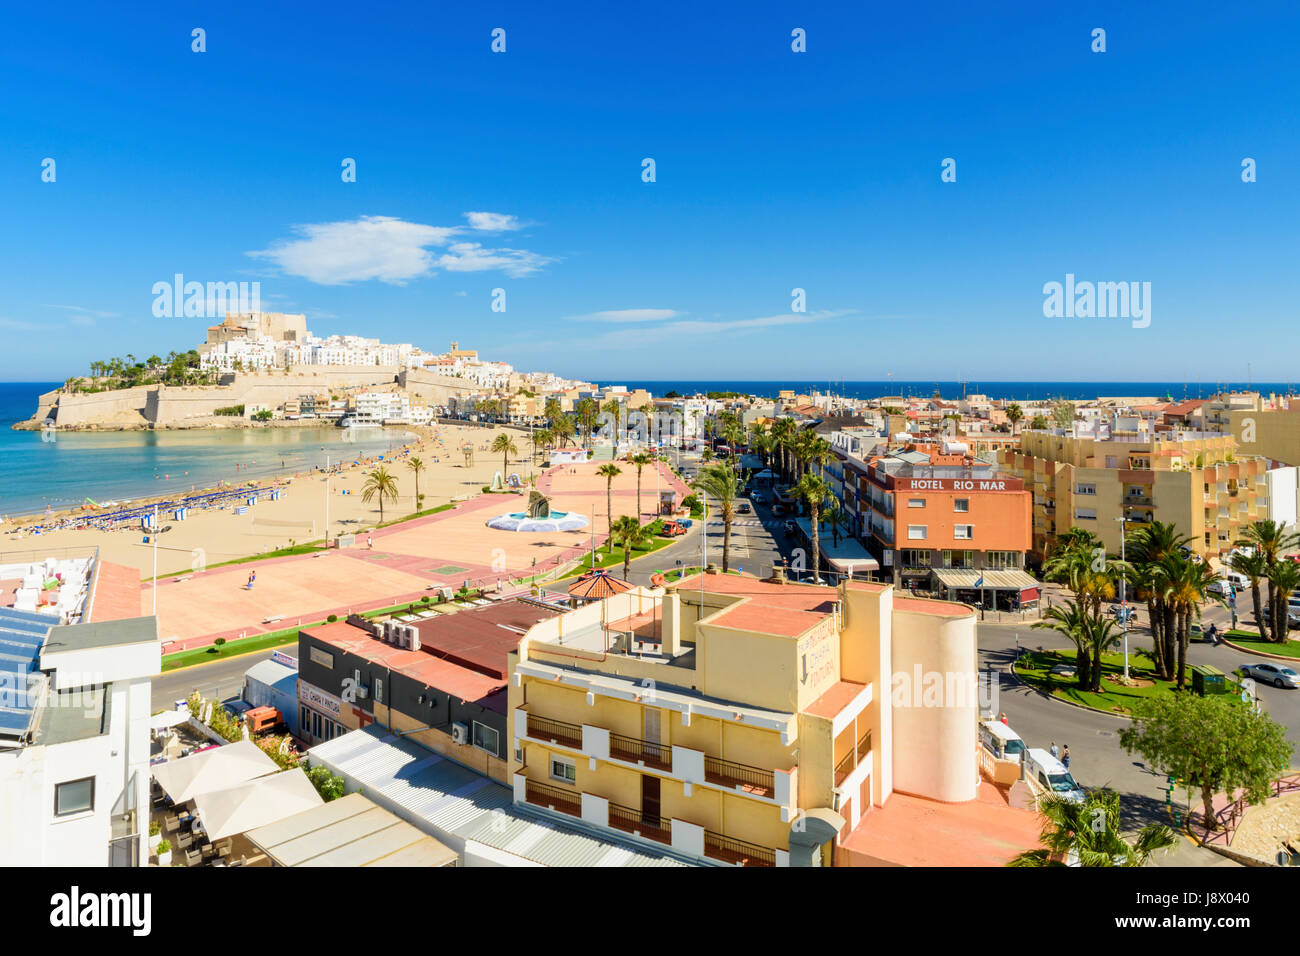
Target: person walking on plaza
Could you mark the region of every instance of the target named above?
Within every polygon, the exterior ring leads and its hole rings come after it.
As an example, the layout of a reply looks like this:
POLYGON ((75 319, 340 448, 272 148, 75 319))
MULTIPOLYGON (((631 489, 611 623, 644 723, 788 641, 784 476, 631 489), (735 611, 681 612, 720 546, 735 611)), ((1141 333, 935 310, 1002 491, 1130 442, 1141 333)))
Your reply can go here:
POLYGON ((1009 726, 1008 719, 1006 713, 1002 711, 1000 718, 1001 723, 1009 726))
POLYGON ((251 590, 254 585, 256 576, 256 572, 254 571, 250 573, 247 584, 247 589, 251 590))
POLYGON ((367 545, 368 549, 373 550, 373 539, 372 535, 368 533, 367 538, 367 545))
POLYGON ((1061 759, 1064 768, 1068 771, 1070 763, 1070 754, 1068 745, 1065 745, 1063 751, 1061 759))
POLYGON ((1049 747, 1049 751, 1050 755, 1054 758, 1059 759, 1060 755, 1060 749, 1053 740, 1049 747))

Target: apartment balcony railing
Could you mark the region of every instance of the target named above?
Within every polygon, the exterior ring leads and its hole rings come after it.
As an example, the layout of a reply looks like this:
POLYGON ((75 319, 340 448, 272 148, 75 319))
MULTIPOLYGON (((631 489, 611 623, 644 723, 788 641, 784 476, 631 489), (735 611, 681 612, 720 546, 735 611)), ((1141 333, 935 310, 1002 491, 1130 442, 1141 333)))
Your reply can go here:
POLYGON ((1154 506, 1154 502, 1152 498, 1148 496, 1132 495, 1128 495, 1123 498, 1124 503, 1128 505, 1154 506))
POLYGON ((706 780, 711 783, 734 788, 738 786, 750 792, 770 798, 775 792, 775 772, 740 763, 706 755, 704 759, 706 780))
POLYGON ((670 772, 672 768, 672 753, 671 746, 610 732, 609 737, 609 752, 611 757, 633 763, 643 762, 647 765, 670 772))
POLYGON ((769 848, 725 836, 706 829, 704 840, 706 856, 734 864, 749 866, 757 866, 774 867, 776 860, 775 851, 769 848))
POLYGON ((582 750, 582 730, 581 726, 566 722, 545 718, 529 713, 527 719, 528 735, 533 738, 550 741, 572 749, 582 750))
POLYGON ((871 751, 871 733, 868 729, 858 740, 854 747, 847 752, 834 768, 834 785, 838 787, 856 769, 859 764, 871 751))
POLYGON ((581 794, 529 780, 526 785, 525 797, 528 803, 554 810, 573 816, 582 818, 581 794))
POLYGON ((672 845, 671 827, 672 823, 670 818, 646 814, 642 811, 611 802, 608 805, 608 824, 612 828, 668 845, 672 845))

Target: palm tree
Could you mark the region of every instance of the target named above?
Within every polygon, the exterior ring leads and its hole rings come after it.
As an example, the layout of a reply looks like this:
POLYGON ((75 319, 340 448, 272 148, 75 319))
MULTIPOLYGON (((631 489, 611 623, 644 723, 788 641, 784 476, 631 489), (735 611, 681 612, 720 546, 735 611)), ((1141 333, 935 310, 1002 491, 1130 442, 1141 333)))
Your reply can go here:
POLYGON ((559 400, 555 398, 551 398, 546 400, 544 404, 544 416, 550 426, 554 426, 563 416, 559 400))
POLYGON ((611 398, 601 406, 601 411, 613 416, 614 422, 614 427, 613 432, 614 438, 613 443, 616 451, 620 443, 621 435, 620 430, 622 406, 617 399, 611 398))
POLYGON ((612 525, 611 546, 616 542, 623 548, 624 555, 623 566, 625 580, 630 578, 630 559, 631 551, 649 544, 653 539, 653 534, 648 526, 642 526, 637 518, 630 516, 620 516, 612 525))
MULTIPOLYGON (((583 398, 575 405, 575 412, 578 422, 582 425, 584 433, 584 446, 589 447, 592 429, 596 418, 598 409, 595 401, 590 398, 583 398)), ((570 435, 574 434, 570 431, 570 435)))
POLYGON ((830 489, 824 479, 811 473, 806 473, 801 477, 795 490, 797 495, 803 499, 808 507, 810 519, 812 555, 812 567, 815 583, 820 584, 820 572, 819 568, 820 558, 819 529, 820 511, 822 504, 830 494, 830 489))
POLYGON ((537 457, 539 452, 545 449, 554 439, 551 429, 547 428, 535 429, 531 434, 529 439, 531 446, 532 457, 537 457))
POLYGON ((829 522, 833 537, 834 546, 838 547, 839 543, 839 536, 840 524, 844 519, 844 512, 839 503, 838 499, 832 496, 828 501, 824 510, 824 517, 829 522))
POLYGON ((599 467, 596 472, 597 476, 605 477, 607 481, 607 517, 608 533, 612 548, 613 530, 612 501, 612 481, 623 472, 618 466, 611 462, 599 467))
POLYGON ((1250 584, 1256 625, 1262 640, 1269 641, 1271 632, 1262 609, 1260 582, 1267 578, 1269 569, 1263 556, 1255 552, 1236 551, 1230 557, 1227 564, 1230 569, 1247 578, 1250 584))
POLYGON ((1300 565, 1293 561, 1284 559, 1276 563, 1269 571, 1270 590, 1278 596, 1270 607, 1273 631, 1273 641, 1284 645, 1288 640, 1290 603, 1288 598, 1300 585, 1300 565))
POLYGON ((1182 575, 1182 564, 1190 560, 1182 550, 1191 540, 1190 536, 1180 534, 1174 524, 1154 521, 1135 530, 1125 538, 1128 564, 1124 572, 1135 588, 1137 598, 1146 601, 1153 638, 1153 655, 1156 673, 1163 679, 1172 680, 1178 651, 1177 609, 1174 584, 1182 575))
POLYGON ((490 447, 490 451, 503 454, 503 467, 502 476, 505 477, 509 467, 509 455, 519 453, 516 444, 508 433, 503 432, 496 437, 490 447))
POLYGON ((413 474, 415 483, 415 495, 413 500, 415 505, 415 510, 419 510, 420 495, 418 489, 419 475, 425 469, 425 465, 420 458, 412 456, 407 461, 407 466, 413 474))
POLYGON ((724 574, 729 571, 729 551, 732 521, 734 520, 736 503, 741 493, 741 481, 733 465, 727 461, 719 461, 701 468, 694 485, 710 496, 717 500, 720 515, 723 522, 723 558, 722 569, 724 574))
POLYGON ((1012 859, 1007 866, 1022 867, 1066 866, 1075 863, 1082 867, 1136 867, 1145 865, 1156 851, 1169 848, 1178 842, 1174 830, 1162 824, 1147 824, 1138 831, 1133 841, 1126 840, 1121 832, 1120 796, 1114 791, 1104 788, 1088 792, 1083 801, 1075 804, 1062 797, 1052 796, 1039 803, 1039 812, 1045 819, 1040 838, 1043 848, 1023 852, 1012 859))
POLYGON ((779 452, 780 460, 780 470, 783 477, 787 476, 787 455, 792 441, 796 432, 796 427, 792 418, 780 418, 771 425, 770 431, 773 441, 775 450, 779 452))
POLYGON ((1008 419, 1012 425, 1012 434, 1016 433, 1018 423, 1023 419, 1024 415, 1023 410, 1020 405, 1013 403, 1006 407, 1006 414, 1008 419))
POLYGON ((377 467, 373 471, 366 473, 362 491, 362 500, 366 504, 377 497, 380 513, 380 524, 384 519, 384 498, 396 499, 398 495, 396 479, 383 467, 377 467))
POLYGON ((640 452, 630 457, 630 462, 636 467, 637 483, 637 489, 636 496, 638 521, 642 513, 641 504, 641 483, 642 471, 644 467, 652 462, 653 458, 647 452, 640 452))
POLYGON ((1275 580, 1274 570, 1286 553, 1300 546, 1300 535, 1288 530, 1284 523, 1267 520, 1257 520, 1250 525, 1236 544, 1252 548, 1263 560, 1267 569, 1269 618, 1273 642, 1283 642, 1287 640, 1287 613, 1289 591, 1282 592, 1282 601, 1278 600, 1278 584, 1275 580))
POLYGON ((561 418, 551 429, 551 433, 561 447, 567 447, 575 435, 576 427, 573 419, 566 416, 561 418))
POLYGON ((1087 690, 1092 688, 1092 635, 1088 612, 1081 602, 1073 598, 1067 600, 1064 606, 1054 606, 1045 611, 1042 618, 1032 624, 1032 628, 1052 630, 1068 638, 1076 647, 1076 678, 1079 689, 1087 690))

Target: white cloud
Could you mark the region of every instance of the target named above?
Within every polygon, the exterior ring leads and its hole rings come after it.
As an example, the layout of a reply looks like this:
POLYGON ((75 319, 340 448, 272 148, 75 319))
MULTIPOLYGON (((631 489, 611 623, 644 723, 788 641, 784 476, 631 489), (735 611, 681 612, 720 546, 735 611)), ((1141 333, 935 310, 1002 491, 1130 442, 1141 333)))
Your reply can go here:
POLYGON ((625 310, 609 310, 569 317, 574 320, 589 321, 598 321, 610 323, 632 323, 658 321, 674 318, 683 314, 677 310, 665 309, 627 309, 625 310))
POLYGON ((465 290, 461 290, 454 293, 455 296, 460 297, 465 297, 469 294, 465 290))
POLYGON ((479 231, 514 231, 523 227, 516 216, 509 214, 504 214, 488 212, 467 212, 463 214, 472 229, 479 231))
POLYGON ((458 242, 450 245, 445 253, 438 258, 437 264, 440 268, 453 272, 473 272, 499 270, 514 278, 525 276, 534 273, 543 266, 556 260, 527 251, 507 248, 490 249, 473 242, 458 242))
POLYGON ((555 260, 526 250, 485 248, 478 243, 451 241, 466 229, 460 226, 442 227, 410 222, 387 216, 367 216, 351 221, 300 225, 292 228, 298 237, 276 241, 267 249, 246 253, 252 257, 270 260, 288 275, 301 277, 322 285, 337 285, 373 279, 396 285, 432 274, 440 268, 450 271, 479 271, 500 270, 513 277, 527 275, 555 260), (442 254, 433 251, 446 246, 442 254))
POLYGON ((725 333, 741 334, 763 329, 810 324, 852 314, 852 310, 822 310, 817 312, 797 313, 780 313, 768 316, 729 320, 683 320, 669 322, 659 325, 612 330, 599 338, 598 344, 628 346, 670 340, 676 341, 700 339, 725 333))

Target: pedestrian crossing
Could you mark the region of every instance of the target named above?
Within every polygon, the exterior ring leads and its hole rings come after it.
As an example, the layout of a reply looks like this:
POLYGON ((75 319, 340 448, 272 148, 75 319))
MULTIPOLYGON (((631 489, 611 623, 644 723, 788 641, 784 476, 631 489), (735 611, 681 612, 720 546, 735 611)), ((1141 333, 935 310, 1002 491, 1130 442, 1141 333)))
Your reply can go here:
MULTIPOLYGON (((757 519, 734 519, 731 523, 732 528, 743 527, 761 527, 770 530, 779 530, 782 526, 782 522, 778 521, 765 521, 757 519)), ((721 528, 725 527, 725 522, 720 521, 708 521, 708 528, 721 528)))

